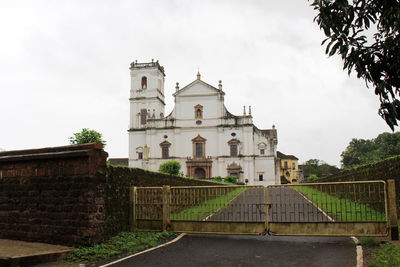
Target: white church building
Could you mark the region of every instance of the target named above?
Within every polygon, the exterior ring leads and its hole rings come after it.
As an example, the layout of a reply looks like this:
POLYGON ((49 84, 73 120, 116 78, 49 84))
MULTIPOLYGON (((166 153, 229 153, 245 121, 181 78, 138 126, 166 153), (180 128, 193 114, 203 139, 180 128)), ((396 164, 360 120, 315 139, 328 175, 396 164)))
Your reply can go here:
POLYGON ((174 97, 175 106, 170 114, 165 115, 165 105, 164 86, 165 76, 164 69, 158 62, 140 63, 136 62, 131 63, 130 70, 131 81, 130 96, 129 153, 129 166, 158 171, 160 164, 169 160, 175 160, 181 163, 183 172, 187 177, 207 178, 231 175, 238 177, 241 182, 251 185, 267 185, 280 183, 280 167, 277 158, 277 131, 274 126, 270 129, 260 129, 254 126, 250 107, 239 116, 231 114, 224 105, 224 94, 221 82, 215 87, 201 80, 200 72, 197 75, 197 79, 180 89, 177 82, 174 97))

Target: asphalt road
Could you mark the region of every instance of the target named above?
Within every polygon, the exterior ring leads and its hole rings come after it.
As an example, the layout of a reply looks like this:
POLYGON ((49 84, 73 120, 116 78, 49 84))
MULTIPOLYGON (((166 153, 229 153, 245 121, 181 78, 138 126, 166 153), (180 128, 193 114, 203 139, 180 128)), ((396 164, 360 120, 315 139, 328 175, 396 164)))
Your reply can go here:
POLYGON ((136 256, 111 266, 144 266, 148 267, 153 266, 276 266, 337 267, 345 267, 356 266, 356 250, 355 245, 351 243, 350 238, 316 237, 287 237, 265 236, 245 236, 223 235, 187 235, 177 242, 150 252, 136 256))
MULTIPOLYGON (((326 215, 301 194, 297 191, 291 188, 285 187, 273 187, 268 189, 268 202, 271 203, 269 214, 269 221, 274 222, 326 222, 331 220, 326 215)), ((263 222, 265 219, 264 192, 264 188, 252 188, 244 191, 230 202, 229 206, 219 211, 208 218, 209 221, 256 221, 263 222)))

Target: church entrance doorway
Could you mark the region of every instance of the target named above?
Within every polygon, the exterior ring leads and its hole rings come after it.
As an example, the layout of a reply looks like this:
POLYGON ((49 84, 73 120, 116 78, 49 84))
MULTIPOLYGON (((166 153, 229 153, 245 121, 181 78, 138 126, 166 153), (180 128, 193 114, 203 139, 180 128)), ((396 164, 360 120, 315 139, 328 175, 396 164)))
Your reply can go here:
POLYGON ((196 168, 195 170, 195 174, 194 172, 196 178, 204 178, 206 177, 206 173, 204 169, 202 168, 196 168))

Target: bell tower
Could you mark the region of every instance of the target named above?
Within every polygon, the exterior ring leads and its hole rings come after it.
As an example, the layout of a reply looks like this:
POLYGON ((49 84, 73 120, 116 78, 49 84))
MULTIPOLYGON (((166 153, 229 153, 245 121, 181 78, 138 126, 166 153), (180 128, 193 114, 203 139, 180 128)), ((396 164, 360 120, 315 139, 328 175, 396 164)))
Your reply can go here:
POLYGON ((131 85, 130 92, 130 118, 129 129, 133 129, 146 128, 148 123, 148 119, 159 119, 163 117, 165 108, 164 87, 164 81, 165 77, 164 68, 159 64, 158 59, 155 63, 153 59, 150 63, 139 63, 136 61, 132 62, 130 66, 131 85))

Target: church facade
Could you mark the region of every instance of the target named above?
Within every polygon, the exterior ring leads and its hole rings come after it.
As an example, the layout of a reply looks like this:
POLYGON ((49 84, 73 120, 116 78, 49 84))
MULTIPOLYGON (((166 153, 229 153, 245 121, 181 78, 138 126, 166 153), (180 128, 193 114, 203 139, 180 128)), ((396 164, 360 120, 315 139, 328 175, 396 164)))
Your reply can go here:
POLYGON ((173 96, 175 100, 175 106, 170 114, 165 115, 164 88, 165 75, 164 68, 157 62, 141 63, 131 62, 130 71, 131 78, 130 99, 129 150, 129 166, 158 171, 160 164, 169 160, 175 160, 181 163, 183 172, 187 177, 207 178, 231 175, 238 177, 239 181, 251 185, 266 185, 280 183, 280 168, 277 156, 277 131, 274 126, 270 129, 258 129, 253 123, 250 107, 244 108, 243 115, 237 116, 230 113, 224 105, 224 94, 220 80, 217 88, 201 80, 200 73, 194 81, 181 89, 177 83, 173 96))

